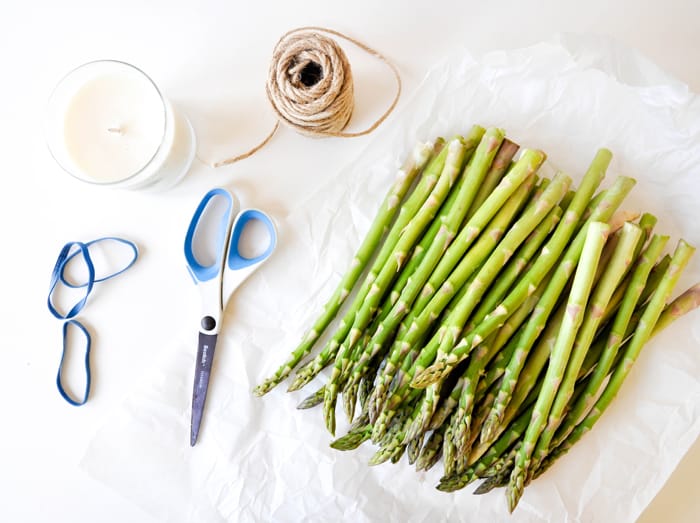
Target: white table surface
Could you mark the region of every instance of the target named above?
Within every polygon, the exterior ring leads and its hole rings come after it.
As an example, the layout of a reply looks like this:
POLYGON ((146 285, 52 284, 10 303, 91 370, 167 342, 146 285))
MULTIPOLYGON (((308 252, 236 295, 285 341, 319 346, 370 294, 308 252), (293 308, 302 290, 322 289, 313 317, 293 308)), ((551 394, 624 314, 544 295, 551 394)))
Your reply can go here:
MULTIPOLYGON (((344 31, 382 51, 400 67, 404 86, 402 105, 434 62, 460 45, 474 52, 529 45, 563 31, 611 35, 639 50, 694 89, 700 91, 699 35, 700 3, 694 0, 648 0, 565 2, 555 0, 482 2, 464 0, 443 6, 438 3, 397 1, 297 2, 135 1, 38 1, 5 3, 0 16, 0 55, 3 71, 0 87, 0 137, 4 184, 0 193, 3 249, 0 345, 2 352, 3 429, 0 436, 0 520, 8 521, 151 522, 153 518, 80 470, 78 464, 90 439, 124 397, 132 382, 154 364, 159 329, 166 328, 174 313, 186 317, 178 308, 189 282, 182 278, 181 237, 193 205, 204 191, 218 184, 235 186, 247 200, 281 217, 315 187, 296 183, 295 174, 313 168, 322 182, 354 158, 373 137, 346 140, 309 140, 284 129, 266 149, 250 160, 214 172, 197 161, 189 177, 172 191, 157 195, 113 191, 83 186, 60 171, 47 152, 41 129, 46 99, 54 83, 72 67, 95 58, 119 58, 146 69, 170 99, 189 115, 200 139, 199 155, 208 160, 249 147, 274 122, 264 98, 264 80, 271 50, 279 35, 296 26, 321 25, 344 31), (80 409, 69 407, 56 394, 54 379, 60 345, 60 324, 44 308, 49 274, 57 250, 65 241, 91 238, 106 234, 124 235, 138 240, 144 250, 127 286, 116 283, 100 290, 103 306, 91 311, 90 322, 99 328, 100 351, 93 358, 95 384, 90 404, 80 409)), ((696 443, 639 521, 695 522, 700 516, 695 474, 700 467, 700 443, 696 443)), ((359 64, 357 90, 391 87, 391 80, 367 58, 352 52, 351 61, 359 64)), ((382 100, 359 94, 356 123, 368 122, 382 100)))

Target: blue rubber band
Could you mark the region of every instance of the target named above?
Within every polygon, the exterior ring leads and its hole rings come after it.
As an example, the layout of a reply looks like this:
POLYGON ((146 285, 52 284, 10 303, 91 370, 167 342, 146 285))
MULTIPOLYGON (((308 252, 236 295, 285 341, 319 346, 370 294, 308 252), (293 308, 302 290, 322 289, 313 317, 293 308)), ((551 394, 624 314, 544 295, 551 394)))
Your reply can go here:
POLYGON ((95 281, 95 275, 94 266, 91 259, 87 245, 81 242, 69 242, 64 245, 60 252, 53 270, 51 280, 49 293, 47 302, 49 310, 53 316, 59 319, 69 319, 74 317, 82 310, 86 303, 95 281), (61 281, 61 274, 68 259, 79 252, 82 255, 88 270, 88 280, 84 286, 86 290, 84 296, 65 314, 60 314, 52 302, 53 293, 59 281, 61 281), (75 245, 80 249, 71 255, 71 251, 75 245))
MULTIPOLYGON (((115 277, 121 274, 130 268, 137 260, 139 254, 137 245, 133 242, 119 237, 107 236, 83 243, 88 249, 94 244, 105 241, 115 241, 121 243, 130 247, 133 252, 133 257, 127 265, 121 269, 115 272, 99 278, 94 278, 93 283, 99 283, 115 277)), ((66 279, 64 274, 65 268, 76 255, 78 255, 79 251, 75 251, 66 258, 60 268, 59 275, 60 282, 68 287, 73 288, 81 288, 87 286, 89 282, 78 284, 71 283, 66 279)))
POLYGON ((84 307, 95 283, 101 282, 115 277, 129 269, 135 262, 138 257, 138 249, 135 243, 118 237, 104 237, 84 243, 80 242, 68 242, 62 247, 52 272, 50 287, 47 302, 49 310, 53 316, 59 319, 66 320, 63 325, 63 348, 56 379, 57 388, 65 401, 74 406, 80 406, 86 403, 89 396, 91 381, 90 361, 91 337, 87 329, 78 321, 73 319, 84 307), (85 359, 86 385, 82 401, 72 398, 64 389, 61 376, 67 347, 66 348, 67 333, 70 325, 77 327, 84 335, 86 340, 85 359), (134 254, 133 259, 123 268, 113 273, 96 279, 94 265, 90 255, 89 248, 93 244, 108 240, 117 241, 130 247, 134 254), (52 300, 54 292, 59 282, 71 288, 85 288, 85 295, 64 314, 60 313, 56 308, 52 300), (65 266, 77 255, 81 255, 88 271, 88 277, 87 282, 80 284, 74 284, 67 281, 64 275, 65 266))
POLYGON ((57 374, 56 381, 58 391, 65 401, 74 406, 82 406, 87 402, 89 395, 91 383, 91 374, 89 358, 90 358, 91 340, 91 336, 85 327, 79 321, 70 319, 64 322, 63 327, 63 348, 57 374), (85 336, 86 340, 85 353, 85 360, 86 384, 82 400, 76 400, 69 395, 63 387, 61 375, 67 347, 66 341, 67 339, 67 333, 69 325, 73 325, 79 329, 85 336))

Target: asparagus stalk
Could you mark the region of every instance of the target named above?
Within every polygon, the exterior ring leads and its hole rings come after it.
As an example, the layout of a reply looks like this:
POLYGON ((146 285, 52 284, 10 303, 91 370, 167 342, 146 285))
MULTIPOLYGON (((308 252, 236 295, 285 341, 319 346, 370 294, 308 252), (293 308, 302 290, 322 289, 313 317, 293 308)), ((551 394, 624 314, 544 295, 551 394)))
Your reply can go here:
MULTIPOLYGON (((543 250, 543 254, 501 304, 476 328, 470 333, 448 354, 439 354, 436 359, 434 354, 426 353, 417 367, 412 384, 417 387, 425 386, 442 378, 477 345, 494 330, 502 325, 505 320, 526 298, 530 289, 535 288, 541 280, 555 264, 566 247, 577 226, 580 215, 594 190, 600 183, 611 158, 611 153, 602 148, 596 155, 563 219, 559 224, 553 236, 543 250), (431 367, 426 367, 435 360, 431 367)), ((591 218, 597 221, 604 221, 610 218, 618 205, 634 184, 634 180, 621 177, 600 202, 591 218)), ((580 233, 566 251, 570 258, 576 258, 575 254, 579 253, 583 242, 583 237, 580 233)))
MULTIPOLYGON (((461 327, 488 287, 513 253, 544 218, 566 192, 570 183, 570 178, 560 174, 555 177, 551 184, 537 200, 511 228, 499 245, 479 271, 468 288, 466 294, 446 320, 447 330, 443 333, 441 343, 455 339, 461 327)), ((458 421, 453 433, 458 452, 463 451, 469 433, 465 424, 469 421, 467 414, 471 412, 471 402, 477 382, 477 378, 486 363, 506 341, 502 340, 500 346, 490 345, 483 348, 470 367, 467 392, 465 396, 467 403, 458 412, 458 421), (463 422, 462 427, 458 429, 459 421, 463 422)), ((423 407, 408 435, 414 437, 425 430, 435 408, 439 388, 435 383, 423 397, 423 407)), ((512 326, 513 331, 518 326, 512 326)), ((494 342, 496 337, 494 332, 494 342)))
POLYGON ((360 381, 358 396, 360 405, 363 411, 367 411, 368 407, 367 402, 374 386, 374 382, 378 374, 381 372, 385 359, 376 358, 371 361, 368 368, 368 372, 363 375, 360 381))
POLYGON ((562 379, 576 335, 581 324, 600 256, 609 231, 609 226, 601 222, 593 222, 588 225, 579 265, 576 270, 564 317, 550 359, 548 369, 520 450, 517 456, 507 491, 508 509, 513 511, 522 494, 530 463, 532 453, 546 422, 553 401, 562 379))
MULTIPOLYGON (((538 377, 546 364, 555 342, 565 310, 565 303, 562 303, 553 317, 548 323, 536 347, 532 352, 522 373, 512 397, 503 413, 496 411, 497 416, 490 416, 481 431, 481 442, 478 448, 472 452, 470 459, 476 459, 486 451, 491 443, 518 413, 521 408, 537 390, 538 384, 538 377)), ((640 301, 645 301, 648 296, 656 287, 663 272, 668 265, 667 261, 661 261, 652 272, 654 279, 650 276, 640 301)), ((597 362, 596 353, 601 354, 604 348, 598 343, 591 350, 589 355, 584 362, 579 378, 589 374, 597 362)), ((610 311, 615 305, 609 304, 603 316, 604 318, 610 316, 610 311)), ((636 325, 638 318, 629 323, 636 325)), ((670 256, 664 259, 670 261, 670 256)))
POLYGON ((515 350, 517 343, 517 337, 521 334, 522 326, 519 330, 515 332, 506 345, 498 353, 490 364, 482 380, 480 380, 477 390, 477 398, 481 392, 482 393, 485 387, 490 387, 498 381, 502 379, 506 367, 515 350))
MULTIPOLYGON (((430 369, 419 367, 420 375, 415 376, 413 386, 417 387, 441 379, 460 361, 494 329, 499 327, 512 312, 526 297, 541 279, 542 275, 538 271, 539 267, 535 264, 508 297, 476 328, 461 340, 450 353, 439 355, 430 369)), ((552 304, 558 296, 576 264, 582 247, 587 225, 593 221, 606 221, 612 216, 615 209, 636 182, 632 178, 619 177, 612 188, 608 190, 589 220, 566 250, 563 259, 560 263, 548 289, 542 299, 547 306, 537 313, 544 320, 550 313, 552 304)), ((424 359, 426 363, 435 359, 434 354, 426 353, 424 359)), ((533 325, 533 336, 540 331, 538 325, 533 325)), ((563 246, 554 245, 555 252, 561 252, 563 246)), ((545 255, 537 261, 546 260, 545 255)), ((551 241, 556 239, 556 235, 551 241)))
POLYGON ((454 430, 454 436, 457 446, 457 450, 460 454, 468 455, 470 451, 470 445, 473 441, 470 437, 471 415, 474 404, 478 380, 485 366, 490 360, 507 342, 517 344, 518 338, 512 338, 513 332, 517 331, 528 316, 539 302, 549 280, 545 279, 535 291, 504 324, 494 337, 492 344, 484 342, 476 350, 465 374, 466 378, 461 397, 458 410, 453 419, 459 423, 454 430))
POLYGON ((700 283, 690 288, 685 291, 665 308, 656 323, 652 332, 652 336, 664 329, 668 327, 671 323, 690 311, 700 307, 700 283))
MULTIPOLYGON (((518 379, 511 385, 504 387, 504 381, 509 380, 508 366, 505 371, 497 398, 481 430, 480 438, 482 447, 486 446, 497 438, 500 431, 514 417, 517 410, 535 385, 552 351, 565 313, 566 306, 563 302, 547 324, 535 348, 530 355, 524 368, 518 379)), ((516 349, 519 343, 515 342, 516 349)), ((517 340, 522 336, 522 332, 517 340)))
MULTIPOLYGON (((572 430, 593 405, 594 399, 598 396, 603 383, 611 368, 626 334, 630 320, 645 287, 650 273, 654 263, 661 253, 668 240, 668 236, 655 235, 642 255, 636 267, 626 288, 622 302, 606 340, 604 349, 596 364, 593 374, 586 388, 568 414, 562 423, 562 427, 568 427, 572 430)), ((558 434, 553 446, 555 447, 569 434, 565 429, 558 434)))
MULTIPOLYGON (((489 231, 462 260, 456 270, 457 276, 451 275, 449 280, 444 284, 431 302, 435 304, 427 308, 423 312, 416 320, 407 334, 406 338, 397 342, 398 348, 394 348, 381 377, 370 399, 370 417, 375 423, 373 439, 385 430, 387 422, 391 420, 397 403, 382 414, 382 423, 376 422, 378 413, 383 403, 391 377, 395 371, 394 362, 398 362, 402 355, 406 355, 412 347, 419 348, 416 342, 424 335, 439 313, 448 303, 450 295, 454 295, 454 289, 459 286, 459 282, 465 280, 470 271, 493 250, 502 234, 525 202, 534 181, 530 176, 511 196, 495 217, 489 227, 489 231)), ((438 347, 444 329, 435 334, 428 346, 438 347)))
MULTIPOLYGON (((437 235, 442 228, 445 217, 440 220, 436 220, 414 251, 411 259, 402 272, 398 281, 391 293, 390 303, 392 307, 398 300, 402 290, 410 278, 415 281, 412 276, 416 271, 427 251, 434 242, 437 235)), ((488 180, 500 180, 518 149, 517 145, 505 138, 498 151, 484 180, 480 186, 477 195, 469 208, 470 212, 466 219, 467 223, 483 202, 477 202, 477 198, 484 193, 485 187, 489 186, 488 180)), ((461 191, 452 191, 444 207, 446 207, 444 215, 446 217, 461 191)), ((371 356, 371 350, 362 355, 358 365, 362 365, 365 359, 371 356)), ((392 308, 387 306, 387 310, 380 316, 382 321, 388 316, 392 308)), ((471 176, 461 178, 460 183, 464 183, 467 179, 472 180, 471 176)), ((492 192, 493 187, 489 188, 487 196, 492 192)), ((404 334, 400 331, 399 335, 404 334)))
POLYGON ((365 411, 353 424, 347 434, 333 441, 330 445, 333 449, 344 451, 355 449, 365 441, 368 440, 371 434, 372 427, 369 423, 369 416, 365 411))
POLYGON ((443 476, 437 488, 442 491, 447 492, 451 492, 465 487, 497 461, 500 457, 516 444, 522 437, 529 423, 534 405, 522 413, 494 444, 490 447, 486 453, 468 469, 463 472, 449 476, 443 476))
MULTIPOLYGON (((372 318, 390 284, 419 237, 438 211, 461 171, 462 165, 465 155, 465 148, 461 140, 452 140, 448 146, 448 152, 444 167, 430 195, 402 232, 391 255, 376 275, 372 277, 372 283, 353 315, 349 332, 342 327, 333 339, 336 343, 341 343, 326 391, 323 408, 327 428, 332 435, 335 430, 335 407, 339 386, 339 378, 349 361, 352 350, 372 318)), ((489 138, 488 143, 495 141, 489 138)))
POLYGON ((475 495, 480 495, 488 493, 495 488, 505 486, 508 484, 508 480, 517 452, 512 450, 503 460, 501 464, 501 469, 495 474, 485 479, 474 492, 475 495))
POLYGON ((561 206, 555 206, 531 234, 505 269, 498 277, 482 300, 466 328, 469 331, 482 321, 503 299, 522 273, 527 269, 532 258, 538 253, 540 248, 561 218, 562 210, 561 206))
POLYGON ((399 170, 397 178, 382 204, 365 238, 354 257, 350 267, 342 279, 334 293, 324 307, 324 311, 312 327, 304 336, 301 343, 292 353, 286 362, 269 378, 255 388, 254 393, 259 396, 266 393, 287 377, 296 366, 311 350, 315 342, 333 319, 344 301, 359 278, 364 268, 375 251, 382 236, 386 231, 400 209, 399 205, 403 199, 416 178, 423 170, 430 157, 431 151, 439 152, 444 142, 440 139, 433 144, 418 144, 404 164, 399 170))
MULTIPOLYGON (((430 248, 456 204, 464 205, 463 185, 467 183, 474 184, 474 178, 472 174, 466 174, 460 178, 456 189, 452 190, 440 211, 438 219, 434 220, 430 227, 414 250, 409 261, 402 270, 398 280, 394 285, 386 306, 379 318, 383 320, 387 317, 393 306, 398 300, 404 287, 421 263, 426 253, 430 248)), ((469 211, 476 211, 475 207, 480 206, 482 202, 477 203, 477 199, 489 182, 486 180, 500 180, 518 149, 518 145, 505 138, 494 158, 487 174, 479 189, 478 193, 469 207, 469 211)), ((466 139, 465 144, 467 156, 471 156, 478 144, 478 140, 472 140, 466 139)), ((467 218, 474 213, 470 212, 467 218)))
POLYGON ((447 424, 440 425, 440 427, 433 431, 425 444, 421 450, 421 453, 416 463, 416 470, 419 471, 423 470, 427 471, 437 462, 442 454, 443 443, 445 430, 447 429, 447 424))
POLYGON ((459 378, 450 392, 446 397, 441 400, 431 418, 427 428, 429 430, 434 430, 440 427, 452 413, 458 404, 465 382, 466 378, 463 374, 466 373, 466 368, 463 373, 459 378))
POLYGON ((424 433, 421 436, 411 440, 407 445, 407 452, 409 466, 415 464, 420 455, 424 440, 424 433))
POLYGON ((453 432, 454 428, 452 423, 448 422, 444 435, 443 448, 443 472, 445 476, 456 474, 457 463, 456 446, 453 439, 453 432))
POLYGON ((460 469, 466 469, 467 463, 472 446, 477 439, 483 423, 495 400, 497 388, 496 386, 486 387, 481 387, 485 382, 481 380, 477 389, 476 399, 474 403, 474 414, 470 432, 466 448, 462 455, 463 464, 460 469))
POLYGON ((404 442, 406 429, 410 426, 412 419, 416 412, 416 406, 411 407, 407 405, 397 416, 392 426, 381 443, 381 447, 369 460, 369 465, 377 465, 386 461, 392 457, 396 451, 402 447, 405 448, 404 442))
MULTIPOLYGON (((400 339, 395 342, 384 370, 370 401, 370 415, 376 413, 389 384, 401 362, 408 352, 426 333, 450 300, 469 278, 474 270, 485 260, 496 246, 498 241, 526 200, 527 194, 532 186, 533 180, 531 173, 537 166, 542 158, 535 153, 530 156, 527 152, 521 160, 523 168, 519 170, 520 174, 514 181, 522 181, 504 201, 500 202, 500 197, 504 196, 505 191, 495 190, 487 202, 491 202, 494 208, 500 203, 500 207, 480 238, 461 260, 450 278, 432 300, 430 305, 413 321, 404 338, 400 339), (521 177, 526 174, 525 181, 521 177)), ((506 188, 512 188, 513 178, 508 178, 516 172, 514 168, 503 180, 502 185, 506 182, 506 188)), ((363 368, 360 363, 353 371, 354 376, 360 374, 363 368)), ((481 211, 472 220, 485 216, 481 211)), ((444 255, 450 256, 450 248, 444 255)))
MULTIPOLYGON (((446 216, 436 236, 418 266, 408 279, 406 285, 400 292, 400 296, 385 319, 381 323, 368 345, 365 361, 382 349, 411 306, 443 254, 454 238, 478 190, 492 163, 498 158, 497 170, 503 170, 512 157, 498 159, 499 148, 504 138, 503 130, 492 128, 485 133, 465 171, 463 184, 461 184, 455 202, 446 216)), ((328 402, 335 401, 332 397, 335 382, 339 380, 344 368, 348 366, 351 360, 340 358, 336 363, 330 386, 328 402)), ((476 228, 484 227, 486 220, 481 221, 471 220, 468 226, 476 228)))
POLYGON ((689 289, 670 304, 664 308, 664 304, 668 301, 683 270, 696 250, 684 241, 680 240, 673 255, 671 263, 666 271, 645 308, 633 336, 626 345, 622 360, 617 364, 604 390, 589 413, 560 445, 553 450, 540 466, 541 471, 545 470, 572 447, 580 438, 592 428, 617 395, 622 384, 628 375, 641 350, 648 340, 681 316, 700 305, 700 283, 689 289))
POLYGON ((499 167, 490 169, 480 186, 466 217, 467 222, 471 218, 482 205, 498 185, 506 172, 516 164, 512 161, 520 146, 507 138, 505 138, 499 150, 499 153, 494 161, 494 165, 499 167))
MULTIPOLYGON (((341 343, 349 331, 356 313, 369 291, 380 270, 391 256, 403 231, 411 222, 429 197, 443 170, 450 147, 457 147, 460 140, 457 138, 450 141, 450 146, 442 147, 440 151, 428 164, 417 186, 401 207, 398 215, 388 234, 361 287, 351 305, 341 320, 339 327, 332 339, 327 342, 323 350, 310 362, 298 372, 297 376, 288 390, 297 390, 313 379, 333 358, 341 343)), ((313 342, 302 351, 301 346, 293 352, 293 357, 300 359, 306 355, 313 347, 313 342)), ((475 125, 469 134, 481 135, 485 130, 475 125)), ((285 378, 278 379, 274 376, 270 386, 261 386, 261 392, 274 386, 274 381, 278 382, 285 378)), ((286 365, 282 365, 282 375, 289 375, 286 365)), ((362 262, 367 265, 367 259, 362 262)), ((307 345, 302 341, 303 347, 307 345)))
POLYGON ((587 351, 591 344, 602 317, 615 288, 621 280, 631 263, 637 246, 643 234, 640 227, 631 223, 626 223, 622 229, 615 249, 592 295, 583 320, 574 342, 564 374, 563 379, 559 386, 550 411, 547 423, 539 437, 533 456, 533 470, 537 468, 538 464, 546 455, 555 432, 562 420, 574 392, 576 382, 587 351))
POLYGON ((497 248, 477 274, 464 297, 447 320, 447 329, 441 341, 439 352, 446 353, 451 350, 462 330, 468 318, 489 286, 493 281, 515 250, 529 235, 567 191, 571 181, 569 177, 560 173, 555 178, 535 206, 530 208, 513 226, 508 232, 497 248))
MULTIPOLYGON (((357 400, 357 396, 359 389, 359 381, 348 384, 342 391, 343 403, 343 407, 348 421, 351 423, 354 417, 355 408, 357 400)), ((324 393, 325 391, 325 385, 324 387, 324 393)))
POLYGON ((297 405, 297 409, 301 409, 300 410, 312 408, 322 403, 325 396, 325 386, 321 386, 318 390, 307 397, 303 400, 297 405))

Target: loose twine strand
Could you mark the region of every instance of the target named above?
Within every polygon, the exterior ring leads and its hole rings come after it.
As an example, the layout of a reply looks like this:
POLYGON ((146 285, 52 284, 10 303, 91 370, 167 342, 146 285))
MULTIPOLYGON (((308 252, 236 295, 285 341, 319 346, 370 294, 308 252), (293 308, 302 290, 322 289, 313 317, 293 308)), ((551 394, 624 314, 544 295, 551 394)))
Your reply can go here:
POLYGON ((270 133, 258 144, 246 152, 215 163, 214 167, 228 165, 252 156, 269 142, 279 128, 281 123, 304 135, 314 137, 358 137, 371 133, 388 117, 397 105, 401 93, 402 85, 397 67, 379 52, 355 39, 332 29, 311 26, 295 29, 284 34, 275 46, 266 84, 267 96, 278 119, 270 133), (337 42, 323 33, 329 34, 346 40, 385 63, 391 70, 396 82, 396 93, 389 107, 374 123, 362 131, 350 132, 343 131, 349 122, 354 110, 354 91, 351 67, 346 55, 337 42))

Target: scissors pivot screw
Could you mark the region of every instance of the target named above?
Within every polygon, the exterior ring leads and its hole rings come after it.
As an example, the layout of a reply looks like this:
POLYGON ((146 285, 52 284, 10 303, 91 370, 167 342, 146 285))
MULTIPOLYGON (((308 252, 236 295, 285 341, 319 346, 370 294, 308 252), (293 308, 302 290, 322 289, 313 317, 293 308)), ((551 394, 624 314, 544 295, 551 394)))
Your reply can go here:
POLYGON ((201 323, 202 328, 207 331, 213 330, 216 326, 216 320, 211 316, 206 316, 202 318, 201 323))

